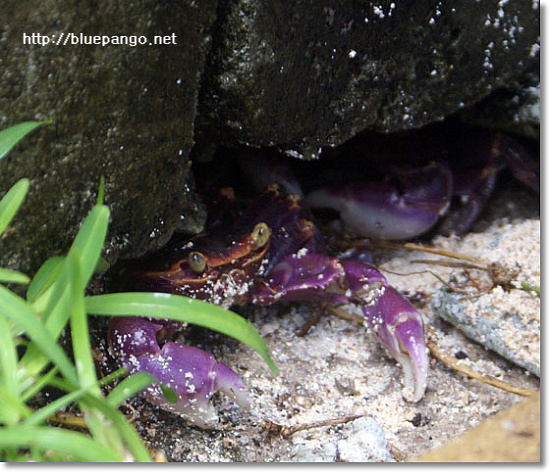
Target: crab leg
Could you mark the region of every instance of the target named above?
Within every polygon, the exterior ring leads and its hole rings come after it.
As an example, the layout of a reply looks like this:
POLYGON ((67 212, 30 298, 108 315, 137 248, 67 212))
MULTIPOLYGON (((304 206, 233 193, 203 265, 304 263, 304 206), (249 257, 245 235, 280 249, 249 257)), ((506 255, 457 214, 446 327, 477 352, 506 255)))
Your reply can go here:
POLYGON ((172 389, 178 396, 178 400, 175 404, 167 401, 158 385, 152 385, 143 392, 143 396, 156 405, 179 414, 198 426, 204 428, 210 427, 217 419, 217 412, 209 401, 215 392, 219 391, 229 396, 242 407, 248 407, 248 400, 244 384, 238 375, 225 365, 216 361, 213 356, 200 349, 174 342, 166 342, 161 349, 157 341, 157 336, 163 328, 163 324, 152 322, 143 318, 131 317, 113 317, 109 325, 109 342, 112 353, 128 370, 130 374, 141 371, 147 372, 172 389))
POLYGON ((282 300, 297 301, 325 301, 339 305, 353 304, 361 307, 367 323, 373 330, 386 351, 402 365, 404 373, 404 384, 403 395, 406 400, 415 402, 421 399, 425 391, 428 366, 427 350, 425 345, 423 323, 420 315, 412 305, 388 283, 382 274, 372 266, 354 260, 344 260, 313 253, 289 256, 274 267, 268 278, 254 288, 253 302, 260 304, 267 304, 282 300))

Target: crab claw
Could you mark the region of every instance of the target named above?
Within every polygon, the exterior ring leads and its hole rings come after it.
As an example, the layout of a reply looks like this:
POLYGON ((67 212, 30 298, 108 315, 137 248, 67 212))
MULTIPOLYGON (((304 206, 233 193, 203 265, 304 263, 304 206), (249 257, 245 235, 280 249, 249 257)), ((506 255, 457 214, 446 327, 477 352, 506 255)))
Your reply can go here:
POLYGON ((421 399, 425 391, 428 367, 428 357, 424 337, 423 323, 420 315, 414 307, 388 283, 383 275, 373 266, 352 259, 340 260, 336 258, 314 253, 288 256, 273 268, 269 276, 253 288, 255 304, 268 304, 277 301, 322 301, 338 305, 346 305, 353 304, 361 307, 366 320, 376 334, 383 348, 402 365, 404 373, 404 384, 403 395, 406 400, 415 402, 421 399))
POLYGON ((418 402, 425 392, 428 367, 428 357, 424 337, 424 329, 421 317, 417 310, 398 291, 388 284, 384 276, 372 266, 353 260, 340 261, 346 274, 345 281, 346 287, 357 297, 362 301, 361 306, 367 322, 374 331, 382 345, 391 356, 401 364, 404 374, 404 383, 403 396, 407 401, 418 402))
POLYGON ((452 174, 446 165, 434 162, 420 168, 410 169, 394 169, 393 174, 402 191, 387 182, 352 183, 342 188, 332 189, 323 188, 311 192, 306 198, 307 203, 312 207, 333 209, 340 212, 340 217, 353 231, 362 236, 388 240, 405 239, 417 236, 429 230, 446 210, 450 202, 452 187, 452 174))
POLYGON ((404 375, 404 388, 402 394, 405 399, 412 402, 417 402, 422 398, 425 391, 428 367, 428 357, 424 337, 423 323, 417 311, 402 295, 389 285, 385 285, 381 289, 382 293, 374 305, 363 305, 363 311, 369 324, 375 332, 382 345, 391 356, 402 366, 404 375))
POLYGON ((109 327, 109 339, 111 352, 128 370, 130 374, 141 371, 147 372, 172 389, 178 396, 177 403, 170 403, 164 396, 159 385, 151 385, 144 390, 143 396, 156 405, 179 414, 201 428, 211 427, 217 420, 217 414, 209 399, 218 391, 230 396, 240 407, 248 407, 248 400, 244 384, 238 375, 224 364, 217 362, 213 356, 200 349, 174 342, 166 342, 161 349, 155 336, 164 326, 143 318, 117 317, 111 319, 109 327))

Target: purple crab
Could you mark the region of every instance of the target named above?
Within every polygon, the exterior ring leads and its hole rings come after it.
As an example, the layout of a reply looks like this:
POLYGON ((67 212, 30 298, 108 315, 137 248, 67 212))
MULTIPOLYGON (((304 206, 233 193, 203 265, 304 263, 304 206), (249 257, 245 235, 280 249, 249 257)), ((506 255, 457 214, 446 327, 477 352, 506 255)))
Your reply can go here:
POLYGON ((296 162, 283 156, 249 151, 238 157, 258 191, 270 182, 279 182, 292 192, 302 194, 310 208, 326 208, 336 211, 345 225, 354 235, 385 240, 406 240, 422 235, 438 224, 438 233, 463 235, 484 209, 494 189, 499 172, 507 168, 517 180, 538 193, 540 185, 537 164, 524 145, 517 140, 501 133, 495 133, 469 126, 443 124, 397 136, 387 136, 365 133, 339 148, 326 150, 327 157, 316 163, 303 163, 302 169, 305 179, 297 179, 291 169, 296 162), (325 177, 327 185, 320 184, 318 174, 327 174, 325 161, 336 161, 338 172, 329 172, 325 177), (303 182, 310 174, 316 174, 307 191, 303 191, 298 181, 303 182), (347 180, 341 186, 333 183, 339 173, 347 180), (381 173, 382 179, 373 180, 372 174, 381 173))
MULTIPOLYGON (((428 361, 422 318, 409 301, 396 291, 376 268, 353 257, 340 258, 328 255, 322 238, 304 201, 310 206, 335 208, 347 226, 364 236, 386 239, 406 239, 425 233, 445 214, 443 228, 459 234, 465 232, 484 207, 493 189, 498 172, 505 164, 518 179, 538 192, 538 176, 522 145, 504 135, 470 132, 454 136, 454 155, 440 146, 432 146, 436 154, 441 153, 446 162, 433 159, 433 153, 418 167, 393 166, 386 181, 348 184, 340 188, 318 188, 303 196, 302 190, 279 156, 258 161, 248 151, 238 157, 257 185, 268 184, 260 196, 239 216, 226 209, 218 210, 217 224, 202 235, 186 240, 176 237, 166 247, 127 271, 119 288, 124 289, 171 293, 196 298, 228 308, 234 305, 249 303, 264 305, 282 301, 309 301, 324 302, 337 306, 353 305, 358 308, 386 351, 401 364, 404 374, 403 397, 415 403, 422 398, 426 388, 428 361), (459 211, 447 212, 448 208, 458 196, 459 211)), ((247 405, 245 386, 237 374, 204 351, 174 342, 172 338, 177 328, 172 322, 151 321, 143 318, 113 318, 110 323, 109 335, 111 350, 130 372, 147 371, 173 388, 180 398, 176 404, 167 403, 158 387, 150 387, 144 395, 152 402, 179 413, 200 426, 208 426, 217 416, 209 400, 217 390, 227 394, 243 407, 247 405)), ((410 142, 402 142, 390 152, 410 152, 410 142)))
MULTIPOLYGON (((203 236, 195 237, 190 241, 174 240, 165 248, 128 271, 121 285, 122 289, 173 293, 204 300, 228 308, 233 305, 247 303, 265 305, 280 301, 311 301, 326 302, 336 305, 356 304, 388 353, 402 365, 404 373, 403 397, 412 402, 419 401, 424 394, 428 368, 428 356, 425 344, 422 318, 414 307, 392 287, 375 267, 353 259, 341 259, 327 255, 321 235, 313 223, 301 197, 289 193, 279 184, 271 184, 242 215, 203 236)), ((109 332, 110 348, 116 358, 132 372, 146 371, 175 390, 180 399, 174 404, 166 402, 158 386, 150 387, 143 395, 153 403, 179 413, 200 426, 208 426, 216 416, 209 400, 216 390, 228 394, 241 406, 247 406, 245 387, 238 375, 204 351, 170 341, 176 327, 173 322, 150 321, 144 318, 116 318, 110 321, 109 332)))

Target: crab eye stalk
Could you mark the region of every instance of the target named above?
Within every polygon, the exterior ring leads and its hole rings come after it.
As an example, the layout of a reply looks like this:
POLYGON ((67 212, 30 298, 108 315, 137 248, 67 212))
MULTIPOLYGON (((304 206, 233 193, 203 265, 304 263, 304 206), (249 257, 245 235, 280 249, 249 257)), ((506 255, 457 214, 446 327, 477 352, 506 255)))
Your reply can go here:
POLYGON ((188 257, 188 262, 190 267, 194 272, 198 273, 202 273, 206 267, 206 258, 202 253, 198 252, 191 252, 188 257))
POLYGON ((268 242, 270 235, 270 230, 266 223, 261 222, 261 223, 256 224, 251 234, 251 239, 256 243, 257 247, 263 247, 268 242))

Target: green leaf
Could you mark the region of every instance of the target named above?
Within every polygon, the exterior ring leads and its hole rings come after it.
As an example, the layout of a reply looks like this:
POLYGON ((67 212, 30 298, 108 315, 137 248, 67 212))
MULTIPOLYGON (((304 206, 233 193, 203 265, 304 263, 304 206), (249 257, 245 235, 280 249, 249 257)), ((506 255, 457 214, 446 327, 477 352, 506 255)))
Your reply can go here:
POLYGON ((138 372, 129 376, 123 380, 111 391, 107 397, 107 401, 112 407, 117 407, 122 403, 148 386, 158 381, 153 376, 144 372, 138 372))
POLYGON ((58 411, 75 401, 87 393, 87 389, 83 388, 69 393, 53 401, 26 418, 22 423, 22 425, 29 426, 37 426, 44 422, 58 411))
MULTIPOLYGON (((83 291, 88 283, 98 262, 105 239, 107 231, 109 216, 109 211, 107 207, 103 206, 94 206, 94 207, 83 223, 69 251, 74 250, 78 251, 78 263, 81 268, 81 280, 78 289, 83 291)), ((68 313, 66 313, 66 317, 56 318, 49 320, 49 315, 55 306, 63 299, 68 296, 67 288, 62 284, 56 284, 51 291, 47 291, 36 301, 37 308, 43 306, 45 301, 47 304, 44 310, 44 315, 47 320, 48 326, 52 326, 55 334, 66 324, 68 317, 68 313)), ((61 270, 66 270, 66 260, 61 270)))
POLYGON ((19 398, 19 391, 17 379, 17 353, 12 331, 6 319, 0 315, 0 385, 15 398, 19 398))
POLYGON ((4 196, 0 202, 0 237, 21 205, 28 191, 29 185, 30 183, 28 179, 21 179, 14 185, 11 188, 4 196))
POLYGON ((121 379, 127 374, 128 370, 126 367, 121 367, 98 380, 101 387, 108 385, 116 380, 121 379))
MULTIPOLYGON (((121 412, 104 399, 86 393, 83 398, 86 402, 88 407, 93 407, 104 415, 112 424, 126 444, 134 456, 136 460, 143 461, 150 461, 151 459, 140 438, 121 412)), ((51 385, 66 391, 72 388, 67 382, 62 379, 57 378, 53 378, 50 384, 51 385)), ((99 382, 102 383, 103 379, 99 382)))
POLYGON ((108 261, 101 257, 98 260, 96 267, 94 269, 94 274, 99 274, 107 271, 110 267, 110 265, 108 261))
POLYGON ((242 342, 258 352, 266 362, 272 371, 277 375, 278 369, 271 358, 268 347, 250 322, 238 315, 221 307, 198 300, 180 296, 161 293, 137 293, 121 293, 109 294, 86 297, 86 312, 94 314, 116 316, 126 316, 139 315, 162 319, 168 319, 195 324, 217 331, 232 337, 242 342))
POLYGON ((38 127, 44 124, 51 124, 53 121, 44 121, 40 122, 35 121, 31 122, 24 122, 1 131, 0 132, 0 160, 5 157, 12 148, 26 135, 38 127))
MULTIPOLYGON (((76 251, 81 276, 77 289, 83 291, 88 283, 98 262, 107 231, 109 212, 108 207, 96 205, 84 221, 73 243, 69 252, 76 251)), ((42 313, 45 320, 44 324, 53 337, 57 338, 68 321, 70 313, 70 303, 69 288, 66 282, 67 278, 66 271, 69 271, 65 257, 59 274, 56 278, 56 282, 46 289, 42 283, 38 283, 39 293, 32 305, 35 310, 42 313)), ((31 345, 27 351, 22 361, 30 374, 35 374, 41 371, 45 366, 44 359, 37 355, 36 349, 31 345)), ((48 280, 51 275, 46 274, 48 280)))
MULTIPOLYGON (((67 268, 67 278, 66 283, 70 288, 70 316, 71 336, 73 348, 73 353, 79 379, 79 384, 82 388, 96 384, 96 374, 93 359, 87 320, 84 304, 84 292, 81 286, 79 260, 77 248, 73 248, 69 253, 66 260, 67 268)), ((96 388, 97 393, 100 394, 99 388, 96 388)))
POLYGON ((32 383, 30 386, 26 386, 23 394, 22 395, 22 401, 27 401, 50 384, 51 380, 55 377, 59 370, 58 367, 54 366, 47 372, 35 378, 31 379, 32 383))
POLYGON ((13 425, 17 424, 20 420, 22 418, 29 416, 32 412, 30 409, 15 396, 0 385, 0 397, 2 400, 0 403, 0 424, 13 425))
POLYGON ((26 284, 30 282, 30 278, 26 275, 18 271, 2 268, 0 268, 0 283, 11 283, 26 284))
POLYGON ((78 250, 79 256, 79 264, 81 268, 81 287, 83 291, 88 284, 97 266, 106 237, 110 213, 108 208, 103 205, 95 205, 92 210, 84 222, 75 239, 72 246, 78 250))
POLYGON ((102 175, 100 178, 100 183, 98 191, 97 202, 96 204, 99 205, 103 205, 104 201, 104 178, 102 175))
POLYGON ((534 292, 540 299, 540 287, 529 284, 526 282, 521 282, 521 289, 525 291, 532 292, 534 292))
POLYGON ((174 403, 173 404, 177 403, 179 399, 178 395, 172 388, 162 382, 158 384, 160 388, 165 400, 166 400, 170 403, 174 403))
POLYGON ((111 422, 126 444, 136 460, 139 461, 151 461, 151 458, 141 439, 133 427, 128 422, 122 413, 117 409, 102 399, 89 395, 85 399, 89 405, 98 410, 111 422))
POLYGON ((22 448, 35 447, 41 451, 55 451, 66 455, 73 460, 91 462, 105 462, 122 461, 123 457, 115 454, 106 447, 96 442, 91 438, 81 433, 45 426, 14 426, 7 428, 0 428, 0 448, 22 448))
POLYGON ((26 296, 28 301, 33 302, 48 289, 50 288, 55 281, 62 267, 64 257, 60 256, 55 256, 46 260, 39 269, 32 280, 27 290, 26 296))
POLYGON ((29 307, 25 301, 4 287, 0 285, 0 314, 6 317, 22 329, 25 333, 47 358, 44 362, 44 366, 50 361, 54 362, 59 368, 63 375, 73 384, 77 385, 77 376, 74 367, 63 350, 56 342, 34 311, 29 307))

